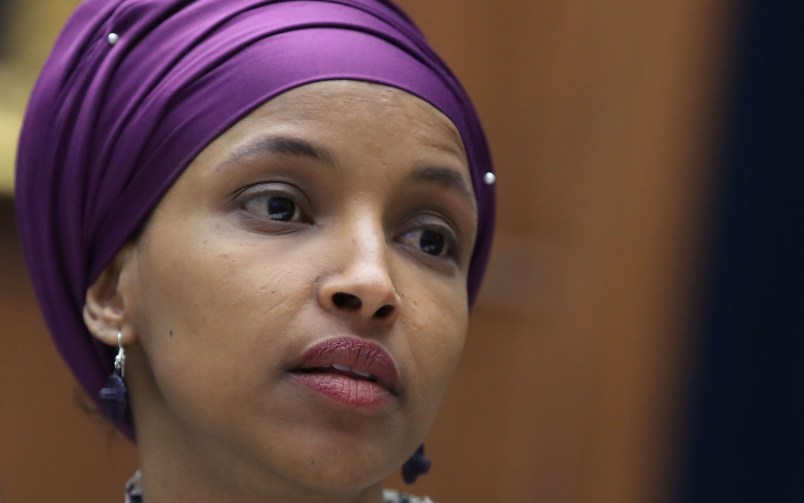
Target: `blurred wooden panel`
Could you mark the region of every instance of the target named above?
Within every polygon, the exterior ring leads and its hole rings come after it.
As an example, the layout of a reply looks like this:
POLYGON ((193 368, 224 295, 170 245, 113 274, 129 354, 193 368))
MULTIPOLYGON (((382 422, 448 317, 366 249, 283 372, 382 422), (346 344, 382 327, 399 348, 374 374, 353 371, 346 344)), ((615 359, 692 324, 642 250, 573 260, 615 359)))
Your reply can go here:
MULTIPOLYGON (((524 0, 400 0, 466 85, 484 120, 499 174, 499 236, 484 290, 475 310, 465 356, 427 445, 435 467, 412 491, 431 495, 439 502, 484 502, 636 503, 665 501, 672 473, 678 402, 685 361, 684 330, 690 314, 700 222, 704 217, 708 164, 722 83, 724 46, 734 14, 723 0, 636 1, 524 0)), ((76 387, 50 345, 34 305, 15 240, 6 231, 0 240, 3 251, 0 312, 13 313, 0 341, 0 495, 10 501, 46 501, 58 494, 61 501, 114 501, 135 462, 133 450, 119 440, 109 440, 108 428, 79 410, 72 397, 76 387)), ((44 2, 30 0, 17 29, 22 65, 38 66, 44 42, 25 48, 25 34, 37 32, 44 2)))

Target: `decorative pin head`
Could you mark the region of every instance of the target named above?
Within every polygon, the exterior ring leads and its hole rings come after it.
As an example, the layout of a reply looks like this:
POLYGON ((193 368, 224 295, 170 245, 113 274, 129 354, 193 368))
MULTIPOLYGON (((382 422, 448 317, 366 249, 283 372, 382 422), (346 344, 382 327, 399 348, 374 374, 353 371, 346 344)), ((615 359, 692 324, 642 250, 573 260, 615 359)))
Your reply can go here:
POLYGON ((496 177, 494 173, 490 172, 486 172, 483 177, 483 180, 486 185, 494 185, 496 181, 496 177))
POLYGON ((115 45, 118 41, 120 36, 116 33, 112 32, 108 34, 107 39, 107 40, 110 45, 115 45))

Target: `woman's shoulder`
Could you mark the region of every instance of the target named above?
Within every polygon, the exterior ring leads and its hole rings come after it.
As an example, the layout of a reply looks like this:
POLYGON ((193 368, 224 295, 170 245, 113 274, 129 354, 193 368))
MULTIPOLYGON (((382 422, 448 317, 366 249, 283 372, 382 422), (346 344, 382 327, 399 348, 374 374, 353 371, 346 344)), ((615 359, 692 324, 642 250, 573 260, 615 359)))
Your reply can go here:
POLYGON ((395 490, 386 489, 383 493, 383 503, 435 503, 428 497, 418 497, 399 492, 395 490))

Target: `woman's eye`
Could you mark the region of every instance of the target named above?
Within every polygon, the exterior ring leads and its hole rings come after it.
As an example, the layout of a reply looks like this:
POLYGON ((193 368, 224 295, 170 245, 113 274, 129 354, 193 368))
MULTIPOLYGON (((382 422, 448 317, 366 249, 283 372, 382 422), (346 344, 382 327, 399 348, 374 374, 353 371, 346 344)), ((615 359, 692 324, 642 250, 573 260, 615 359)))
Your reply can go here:
POLYGON ((440 257, 449 255, 451 251, 447 237, 441 232, 430 229, 421 229, 409 232, 404 235, 401 241, 405 244, 418 249, 427 254, 440 257))
POLYGON ((304 214, 298 204, 291 198, 280 195, 264 194, 258 194, 246 200, 242 207, 250 214, 259 218, 280 222, 302 222, 304 219, 304 214))
POLYGON ((295 221, 298 213, 296 205, 292 200, 284 197, 268 197, 266 203, 266 212, 270 219, 281 221, 295 221))
POLYGON ((419 237, 419 245, 423 252, 433 255, 440 256, 446 249, 446 241, 444 236, 436 231, 428 230, 423 230, 419 237))

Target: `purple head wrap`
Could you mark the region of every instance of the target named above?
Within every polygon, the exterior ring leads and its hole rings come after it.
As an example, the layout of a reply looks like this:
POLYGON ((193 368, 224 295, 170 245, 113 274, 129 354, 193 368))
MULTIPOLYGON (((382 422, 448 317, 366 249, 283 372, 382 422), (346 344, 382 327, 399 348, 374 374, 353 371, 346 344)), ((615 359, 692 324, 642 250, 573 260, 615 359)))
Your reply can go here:
MULTIPOLYGON (((16 199, 19 228, 33 284, 55 342, 83 388, 95 399, 112 371, 113 351, 90 335, 81 317, 87 289, 119 250, 131 238, 174 181, 204 147, 252 110, 280 93, 313 81, 351 79, 390 85, 422 98, 443 112, 455 124, 466 147, 479 213, 479 228, 467 288, 473 302, 489 255, 494 215, 494 197, 490 156, 476 113, 461 86, 406 15, 388 0, 88 0, 77 9, 56 43, 33 92, 21 134, 16 177, 16 199)), ((117 424, 131 437, 131 423, 117 424)))

